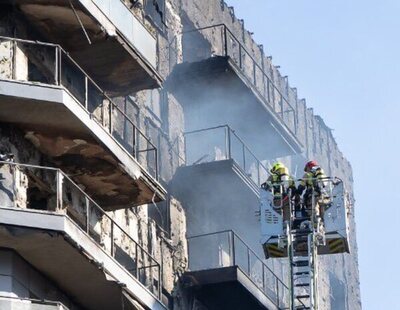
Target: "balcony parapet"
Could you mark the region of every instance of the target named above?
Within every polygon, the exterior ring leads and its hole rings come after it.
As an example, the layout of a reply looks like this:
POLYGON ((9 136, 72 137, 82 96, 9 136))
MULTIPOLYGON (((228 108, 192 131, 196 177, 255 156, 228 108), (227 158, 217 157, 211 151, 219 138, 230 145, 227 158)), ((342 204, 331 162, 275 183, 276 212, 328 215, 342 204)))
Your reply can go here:
POLYGON ((157 70, 157 39, 135 15, 122 0, 61 0, 57 1, 47 0, 5 0, 12 2, 29 23, 29 27, 33 27, 44 38, 61 45, 93 76, 104 89, 115 94, 125 94, 144 89, 160 87, 162 79, 157 70))
POLYGON ((236 276, 236 281, 241 283, 254 296, 262 303, 266 305, 264 309, 284 309, 288 307, 289 288, 237 234, 231 230, 217 232, 188 237, 189 259, 189 272, 190 276, 197 277, 208 284, 229 281, 232 268, 236 267, 252 285, 249 285, 240 275, 236 276), (226 269, 228 278, 210 279, 207 280, 207 276, 211 276, 213 272, 218 272, 226 269), (259 298, 259 292, 264 296, 259 298), (262 301, 267 297, 267 301, 262 301))
POLYGON ((143 58, 155 69, 157 65, 157 57, 156 53, 157 45, 156 39, 146 27, 127 6, 122 0, 79 0, 84 6, 89 7, 89 2, 93 2, 111 22, 131 45, 136 48, 143 58))
POLYGON ((41 300, 29 298, 22 298, 6 296, 0 296, 0 309, 16 309, 33 310, 37 309, 50 310, 71 310, 60 302, 47 300, 41 300))
POLYGON ((242 139, 236 133, 236 132, 227 125, 213 127, 187 132, 184 134, 185 138, 185 147, 186 153, 185 165, 188 166, 227 160, 232 160, 239 168, 245 176, 249 179, 256 191, 269 176, 269 171, 261 161, 255 155, 242 139))
MULTIPOLYGON (((158 151, 156 147, 150 140, 118 106, 78 64, 59 45, 4 37, 0 37, 0 48, 2 49, 3 59, 1 66, 0 81, 19 83, 14 86, 18 91, 13 91, 4 84, 0 95, 9 97, 11 102, 20 96, 21 104, 27 104, 29 97, 32 101, 28 108, 32 110, 23 115, 14 102, 7 103, 3 101, 3 114, 0 119, 4 122, 15 123, 21 126, 26 132, 36 132, 46 135, 56 132, 68 136, 85 140, 88 135, 103 143, 102 152, 116 156, 119 146, 124 155, 134 161, 134 166, 138 165, 139 173, 130 173, 129 169, 134 169, 126 162, 121 165, 136 179, 140 174, 151 190, 162 193, 156 195, 156 200, 160 200, 166 192, 158 182, 158 151), (61 117, 60 106, 45 104, 40 105, 34 102, 45 102, 64 103, 65 99, 59 99, 59 94, 54 92, 59 89, 65 91, 77 103, 69 108, 64 120, 50 119, 61 117), (46 87, 53 92, 53 97, 47 96, 46 92, 35 89, 46 87), (26 92, 21 92, 21 86, 26 85, 26 92), (115 146, 108 145, 110 140, 115 146), (84 123, 75 124, 76 120, 84 123), (73 119, 72 117, 77 117, 80 121, 73 119), (109 150, 103 152, 104 147, 109 150), (52 100, 55 95, 57 100, 52 100), (71 116, 71 120, 65 120, 71 116)), ((150 202, 153 195, 149 195, 145 200, 138 201, 139 204, 150 202)), ((50 153, 46 155, 56 157, 61 154, 52 154, 53 149, 47 148, 50 153)), ((100 150, 97 146, 96 154, 100 154, 100 150)), ((92 158, 95 154, 89 154, 92 158)), ((110 160, 110 155, 106 161, 110 160)))
MULTIPOLYGON (((147 290, 159 300, 161 296, 162 279, 160 263, 128 233, 67 175, 59 169, 55 168, 7 162, 0 162, 0 170, 2 177, 0 194, 1 208, 10 208, 14 210, 37 212, 37 218, 42 213, 48 215, 66 216, 87 236, 110 257, 111 257, 121 266, 147 290)), ((41 226, 36 228, 53 230, 51 222, 43 222, 41 226)), ((27 223, 24 225, 36 225, 40 222, 34 219, 31 223, 27 223)))
POLYGON ((170 71, 177 65, 176 74, 185 73, 190 64, 198 63, 200 65, 192 68, 196 75, 203 67, 208 69, 212 75, 223 67, 221 63, 225 60, 233 72, 240 77, 244 84, 248 86, 256 97, 273 118, 276 124, 283 124, 285 133, 288 137, 297 147, 302 148, 302 144, 298 139, 299 122, 297 104, 293 106, 288 97, 284 92, 267 72, 263 59, 256 59, 253 55, 246 47, 225 24, 218 24, 186 31, 176 36, 170 45, 170 71), (183 63, 180 65, 180 52, 178 52, 178 42, 182 42, 183 56, 183 63), (216 61, 208 67, 204 62, 211 59, 216 61))

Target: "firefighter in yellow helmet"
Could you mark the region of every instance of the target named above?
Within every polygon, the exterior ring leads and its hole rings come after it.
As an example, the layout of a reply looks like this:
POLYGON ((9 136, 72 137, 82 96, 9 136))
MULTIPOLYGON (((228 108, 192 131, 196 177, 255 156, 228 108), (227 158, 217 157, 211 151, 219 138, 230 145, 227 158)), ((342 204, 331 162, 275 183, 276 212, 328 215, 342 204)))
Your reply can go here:
POLYGON ((322 190, 326 185, 327 178, 323 170, 316 161, 312 160, 312 161, 307 162, 304 169, 305 173, 299 184, 297 191, 297 195, 302 195, 304 192, 303 200, 306 213, 310 216, 312 197, 313 193, 317 203, 316 207, 316 211, 317 215, 323 218, 324 211, 324 207, 322 201, 320 201, 321 195, 322 190))
POLYGON ((266 182, 262 184, 263 188, 272 192, 274 197, 274 207, 283 209, 283 219, 287 222, 290 218, 289 203, 290 195, 290 191, 295 191, 295 184, 293 178, 289 174, 289 170, 284 164, 280 162, 275 162, 270 170, 271 175, 268 178, 266 182))

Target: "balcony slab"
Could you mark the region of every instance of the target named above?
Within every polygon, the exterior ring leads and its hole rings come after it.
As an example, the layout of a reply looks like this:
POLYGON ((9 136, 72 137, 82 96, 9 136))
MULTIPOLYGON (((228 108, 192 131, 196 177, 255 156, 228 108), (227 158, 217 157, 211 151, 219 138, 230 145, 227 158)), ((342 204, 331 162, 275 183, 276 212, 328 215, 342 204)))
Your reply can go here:
POLYGON ((71 174, 76 183, 84 186, 86 192, 106 210, 113 210, 146 203, 163 200, 166 193, 165 189, 112 137, 102 125, 97 122, 64 88, 40 84, 16 82, 2 80, 0 84, 0 122, 14 124, 26 132, 26 136, 39 150, 50 158, 56 166, 71 174))
POLYGON ((197 298, 211 310, 231 310, 235 309, 270 310, 277 310, 280 308, 272 302, 268 297, 264 295, 254 283, 236 266, 228 267, 197 271, 185 272, 183 279, 185 284, 192 289, 197 298))
POLYGON ((88 236, 67 216, 50 212, 13 208, 6 208, 0 207, 0 247, 12 249, 20 254, 24 259, 54 282, 77 303, 87 309, 102 310, 137 309, 135 302, 145 309, 166 310, 157 298, 153 295, 100 247, 97 243, 88 236), (122 305, 122 297, 126 294, 133 296, 135 301, 129 304, 129 299, 122 305))
POLYGON ((236 231, 239 235, 246 236, 245 240, 260 256, 263 254, 259 241, 259 223, 256 213, 258 211, 259 199, 259 192, 257 187, 236 163, 232 160, 222 160, 218 161, 205 163, 189 166, 183 166, 178 169, 174 177, 171 187, 173 194, 181 200, 185 207, 188 225, 188 231, 187 232, 189 236, 200 235, 215 231, 232 230, 236 231))
POLYGON ((155 37, 146 29, 129 9, 119 0, 61 0, 57 1, 47 0, 8 0, 8 2, 15 3, 23 15, 34 28, 45 38, 49 41, 59 44, 68 51, 73 58, 97 81, 102 88, 111 94, 120 95, 134 92, 140 90, 160 87, 162 80, 156 69, 157 42, 155 37))

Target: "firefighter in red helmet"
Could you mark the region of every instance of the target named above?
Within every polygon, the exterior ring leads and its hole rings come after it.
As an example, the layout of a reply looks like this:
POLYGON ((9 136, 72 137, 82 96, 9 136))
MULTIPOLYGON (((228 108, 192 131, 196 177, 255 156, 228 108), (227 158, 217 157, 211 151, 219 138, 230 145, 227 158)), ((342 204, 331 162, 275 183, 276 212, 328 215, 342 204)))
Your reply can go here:
POLYGON ((304 192, 303 201, 306 213, 310 216, 312 197, 313 193, 317 203, 316 208, 316 215, 323 218, 324 210, 323 204, 319 202, 321 194, 325 185, 327 178, 323 170, 316 161, 312 160, 312 161, 307 162, 304 169, 305 173, 298 187, 297 193, 300 197, 304 192))

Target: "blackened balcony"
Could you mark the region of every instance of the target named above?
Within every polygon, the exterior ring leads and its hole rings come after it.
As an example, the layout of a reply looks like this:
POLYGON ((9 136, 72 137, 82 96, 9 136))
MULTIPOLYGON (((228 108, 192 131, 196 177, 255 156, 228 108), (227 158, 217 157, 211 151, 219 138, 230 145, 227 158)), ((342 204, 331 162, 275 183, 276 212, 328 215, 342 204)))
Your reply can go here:
POLYGON ((54 164, 71 174, 78 183, 85 185, 86 191, 102 204, 105 209, 112 210, 163 200, 165 196, 165 191, 158 181, 158 150, 136 125, 66 52, 58 45, 1 37, 0 46, 2 51, 3 61, 0 65, 0 121, 14 125, 25 132, 27 138, 44 154, 51 158, 54 164))
POLYGON ((66 294, 73 297, 74 302, 86 309, 137 309, 137 304, 146 309, 166 309, 160 301, 161 287, 161 266, 128 232, 128 228, 118 223, 108 214, 68 176, 58 169, 47 167, 1 162, 0 215, 0 247, 12 249, 53 282, 66 294))
POLYGON ((28 23, 45 39, 63 46, 99 84, 103 89, 116 94, 122 94, 144 89, 159 87, 162 81, 156 69, 157 63, 157 39, 142 23, 133 13, 122 0, 60 0, 56 1, 46 0, 9 0, 8 2, 15 4, 28 23))
POLYGON ((247 242, 254 248, 261 248, 258 242, 260 233, 259 223, 255 213, 259 210, 259 189, 262 183, 266 181, 269 175, 267 168, 254 154, 239 136, 228 126, 224 125, 185 133, 186 164, 178 168, 172 184, 172 189, 176 196, 185 203, 188 223, 188 234, 193 235, 198 235, 213 231, 219 231, 233 229, 242 235, 248 236, 247 242))
POLYGON ((247 183, 257 191, 261 185, 265 181, 269 174, 268 170, 241 138, 237 135, 235 131, 227 125, 220 126, 197 130, 185 133, 186 166, 199 165, 199 164, 222 161, 228 160, 232 160, 237 167, 247 179, 247 183))
POLYGON ((193 289, 198 299, 207 306, 209 310, 218 309, 284 309, 288 307, 289 290, 282 280, 274 273, 240 237, 231 230, 189 237, 189 270, 184 276, 185 283, 193 289))
POLYGON ((228 123, 236 128, 240 128, 240 132, 258 156, 267 154, 269 158, 280 157, 297 153, 301 151, 303 146, 298 139, 298 112, 296 106, 288 97, 267 72, 263 59, 263 54, 258 60, 253 56, 239 39, 223 24, 185 31, 171 43, 171 69, 173 73, 166 84, 174 91, 184 104, 186 124, 186 131, 190 131, 196 128, 215 126, 222 123, 228 123), (183 62, 179 63, 180 54, 178 43, 182 43, 182 52, 183 62))

